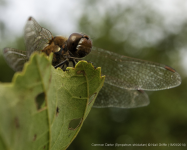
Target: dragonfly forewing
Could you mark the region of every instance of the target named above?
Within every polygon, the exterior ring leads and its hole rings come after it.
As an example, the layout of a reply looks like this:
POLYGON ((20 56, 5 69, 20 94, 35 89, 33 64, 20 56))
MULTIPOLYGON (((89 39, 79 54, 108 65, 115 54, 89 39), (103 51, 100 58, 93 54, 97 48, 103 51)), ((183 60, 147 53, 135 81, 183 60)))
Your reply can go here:
POLYGON ((25 27, 24 34, 25 43, 27 52, 27 56, 29 56, 35 51, 40 51, 44 49, 48 44, 48 43, 53 37, 50 31, 42 27, 38 24, 34 18, 30 17, 27 22, 25 27))
POLYGON ((153 90, 151 91, 167 89, 178 86, 181 82, 181 78, 180 76, 175 70, 168 66, 161 64, 142 60, 128 57, 124 56, 105 50, 93 47, 92 51, 89 55, 84 58, 88 61, 94 62, 93 63, 93 65, 97 67, 101 67, 102 71, 102 74, 107 76, 106 77, 105 82, 117 87, 126 89, 135 90, 139 89, 142 90, 153 90))

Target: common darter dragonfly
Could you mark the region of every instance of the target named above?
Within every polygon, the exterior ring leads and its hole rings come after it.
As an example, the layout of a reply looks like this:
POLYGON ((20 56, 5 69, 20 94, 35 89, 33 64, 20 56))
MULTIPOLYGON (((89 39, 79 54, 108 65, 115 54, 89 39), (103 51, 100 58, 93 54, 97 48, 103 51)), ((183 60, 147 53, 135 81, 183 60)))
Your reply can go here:
POLYGON ((99 93, 97 98, 94 104, 94 107, 112 107, 129 108, 145 106, 149 104, 149 99, 147 95, 143 90, 153 91, 162 90, 172 88, 178 86, 181 82, 181 78, 179 74, 172 68, 168 66, 161 64, 153 62, 142 60, 137 59, 124 56, 105 50, 97 48, 92 46, 92 42, 88 35, 78 33, 74 33, 69 36, 69 39, 62 36, 55 36, 54 38, 50 31, 40 26, 33 17, 29 17, 25 27, 24 34, 25 43, 26 47, 26 51, 22 51, 12 48, 4 48, 3 54, 8 64, 16 71, 20 71, 23 69, 24 63, 28 61, 30 56, 34 51, 43 52, 49 55, 52 51, 53 55, 53 59, 52 64, 55 68, 59 67, 64 70, 69 66, 74 66, 80 59, 84 59, 90 62, 93 62, 94 66, 101 67, 102 71, 102 74, 106 76, 104 85, 99 93))

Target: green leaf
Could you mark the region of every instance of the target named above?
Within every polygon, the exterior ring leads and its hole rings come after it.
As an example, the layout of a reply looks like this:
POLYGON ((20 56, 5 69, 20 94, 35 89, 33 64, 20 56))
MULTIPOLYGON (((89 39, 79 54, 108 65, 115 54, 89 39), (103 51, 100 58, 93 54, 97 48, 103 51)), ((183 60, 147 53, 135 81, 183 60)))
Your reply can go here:
POLYGON ((54 69, 51 65, 52 55, 48 58, 43 54, 33 54, 31 57, 29 62, 24 67, 23 71, 14 75, 12 83, 1 83, 0 86, 0 149, 5 150, 35 150, 42 149, 59 150, 66 149, 77 135, 93 104, 104 82, 104 77, 101 77, 101 72, 100 68, 95 69, 91 64, 84 61, 80 61, 75 68, 69 68, 65 72, 60 69, 54 69))

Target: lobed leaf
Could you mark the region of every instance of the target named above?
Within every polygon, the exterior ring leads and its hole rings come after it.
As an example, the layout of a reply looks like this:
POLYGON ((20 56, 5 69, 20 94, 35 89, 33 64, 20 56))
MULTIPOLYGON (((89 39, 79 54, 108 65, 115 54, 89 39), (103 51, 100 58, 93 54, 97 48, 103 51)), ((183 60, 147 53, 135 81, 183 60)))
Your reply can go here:
POLYGON ((48 58, 43 54, 35 54, 31 56, 29 63, 28 61, 24 67, 23 71, 15 74, 11 83, 1 83, 0 86, 0 149, 7 150, 31 150, 42 149, 59 150, 66 149, 77 135, 93 104, 99 91, 104 83, 104 77, 101 77, 100 68, 95 69, 92 64, 82 61, 77 64, 75 68, 70 68, 65 72, 60 69, 54 69, 51 65, 52 55, 48 58))

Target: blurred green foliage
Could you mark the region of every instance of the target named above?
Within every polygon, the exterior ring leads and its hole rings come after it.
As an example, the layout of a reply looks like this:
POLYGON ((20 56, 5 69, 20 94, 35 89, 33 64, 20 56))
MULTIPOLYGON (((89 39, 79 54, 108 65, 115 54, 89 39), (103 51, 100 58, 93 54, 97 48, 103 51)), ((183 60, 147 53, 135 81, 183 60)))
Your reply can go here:
MULTIPOLYGON (((132 1, 136 4, 128 5, 105 5, 106 1, 100 1, 82 0, 81 9, 84 11, 78 23, 78 31, 88 34, 92 38, 94 46, 109 50, 124 55, 141 59, 153 61, 171 66, 177 70, 182 78, 182 84, 178 87, 162 91, 148 92, 150 99, 150 105, 146 107, 131 109, 125 109, 111 108, 99 109, 93 108, 86 120, 80 132, 68 149, 71 150, 75 149, 86 150, 105 150, 114 149, 114 147, 99 147, 91 146, 92 143, 98 144, 107 143, 119 143, 123 144, 144 143, 187 143, 187 92, 185 91, 187 88, 187 80, 184 69, 181 65, 180 49, 187 49, 186 41, 187 37, 187 21, 181 24, 176 25, 164 25, 165 18, 158 13, 151 7, 147 1, 132 1), (106 7, 105 10, 101 8, 106 7)), ((5 64, 4 59, 0 55, 0 66, 1 70, 0 77, 1 82, 10 81, 13 74, 13 71, 5 64)), ((174 149, 181 150, 186 149, 186 147, 179 146, 181 147, 148 147, 149 150, 159 149, 170 150, 174 149)), ((133 150, 138 149, 145 149, 145 147, 115 147, 116 150, 125 149, 133 150)), ((14 42, 18 45, 14 48, 23 49, 23 41, 19 39, 14 42)))
MULTIPOLYGON (((148 92, 150 99, 150 105, 146 107, 131 109, 123 109, 113 108, 99 109, 93 108, 84 124, 80 133, 69 149, 87 149, 92 150, 127 149, 131 150, 138 149, 146 149, 145 147, 99 147, 91 146, 92 143, 98 144, 107 143, 120 143, 124 144, 143 143, 187 143, 187 94, 185 91, 187 88, 187 79, 181 65, 180 50, 182 48, 187 48, 186 44, 187 34, 187 22, 183 23, 176 27, 169 27, 164 25, 164 18, 151 8, 146 1, 142 1, 136 5, 129 6, 123 5, 117 5, 111 6, 102 14, 98 4, 102 5, 101 8, 104 7, 104 1, 90 5, 88 2, 83 6, 84 13, 79 22, 79 31, 90 35, 93 40, 94 46, 109 50, 124 55, 141 59, 153 61, 171 66, 177 70, 182 75, 182 84, 178 87, 171 89, 162 91, 148 92)), ((186 147, 159 147, 147 147, 147 149, 161 149, 167 150, 178 149, 186 149, 186 147)))

